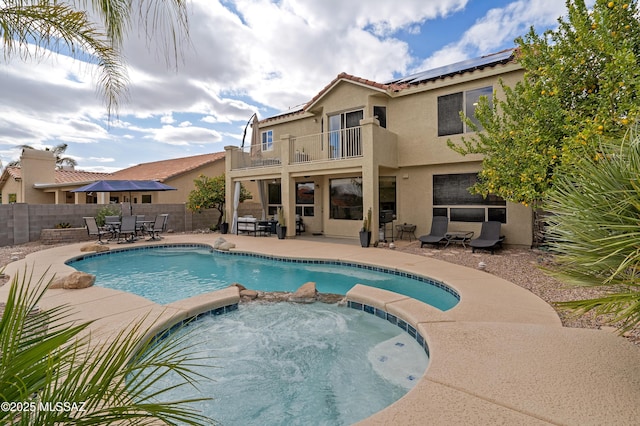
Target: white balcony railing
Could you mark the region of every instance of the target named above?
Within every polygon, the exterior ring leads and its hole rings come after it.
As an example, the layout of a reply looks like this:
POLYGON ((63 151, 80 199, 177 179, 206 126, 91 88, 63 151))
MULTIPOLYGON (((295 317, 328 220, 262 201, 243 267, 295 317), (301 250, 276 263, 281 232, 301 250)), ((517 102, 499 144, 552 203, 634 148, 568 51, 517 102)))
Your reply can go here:
POLYGON ((261 144, 252 146, 243 147, 233 158, 232 169, 239 169, 277 166, 281 165, 281 146, 283 145, 282 141, 274 141, 269 146, 261 144))
POLYGON ((362 156, 362 150, 361 127, 355 127, 326 133, 296 137, 292 138, 290 148, 290 158, 292 164, 318 161, 348 159, 362 156))
POLYGON ((362 157, 363 153, 362 148, 361 127, 355 127, 331 132, 297 137, 292 137, 289 141, 285 140, 275 141, 269 146, 257 145, 242 148, 234 158, 232 169, 238 169, 281 166, 284 150, 289 148, 289 164, 295 164, 362 157))

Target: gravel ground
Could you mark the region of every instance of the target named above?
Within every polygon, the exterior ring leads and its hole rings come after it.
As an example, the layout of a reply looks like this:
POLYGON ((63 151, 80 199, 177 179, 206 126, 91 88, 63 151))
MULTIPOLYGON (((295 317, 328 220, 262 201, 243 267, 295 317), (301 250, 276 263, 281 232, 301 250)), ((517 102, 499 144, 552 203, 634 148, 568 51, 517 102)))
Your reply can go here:
MULTIPOLYGON (((470 249, 457 246, 444 249, 420 248, 420 242, 398 241, 396 250, 421 256, 425 256, 476 269, 481 261, 487 265, 485 271, 510 281, 532 292, 553 306, 554 302, 592 298, 602 294, 602 290, 565 285, 542 271, 543 266, 552 267, 552 255, 539 250, 508 248, 498 251, 493 255, 487 252, 471 253, 470 249)), ((556 309, 565 327, 602 328, 615 332, 614 328, 608 323, 605 317, 600 317, 590 314, 578 317, 567 311, 556 309)), ((0 269, 16 258, 20 259, 31 253, 44 249, 55 247, 51 245, 43 245, 37 242, 32 242, 20 245, 0 247, 0 269)), ((640 326, 626 333, 623 336, 640 348, 640 326)), ((0 278, 0 286, 7 280, 0 278)), ((382 250, 387 250, 390 248, 376 248, 382 250)))

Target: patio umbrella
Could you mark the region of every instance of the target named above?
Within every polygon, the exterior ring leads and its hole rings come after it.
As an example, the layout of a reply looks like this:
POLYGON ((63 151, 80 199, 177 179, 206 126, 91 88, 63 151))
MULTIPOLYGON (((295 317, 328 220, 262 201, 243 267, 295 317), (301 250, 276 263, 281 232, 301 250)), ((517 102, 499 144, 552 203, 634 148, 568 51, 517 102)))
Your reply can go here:
MULTIPOLYGON (((164 191, 172 190, 176 190, 178 189, 157 181, 149 180, 100 180, 71 191, 72 192, 129 192, 129 198, 131 201, 131 192, 137 192, 164 191)), ((132 206, 130 201, 130 213, 132 213, 132 206)))

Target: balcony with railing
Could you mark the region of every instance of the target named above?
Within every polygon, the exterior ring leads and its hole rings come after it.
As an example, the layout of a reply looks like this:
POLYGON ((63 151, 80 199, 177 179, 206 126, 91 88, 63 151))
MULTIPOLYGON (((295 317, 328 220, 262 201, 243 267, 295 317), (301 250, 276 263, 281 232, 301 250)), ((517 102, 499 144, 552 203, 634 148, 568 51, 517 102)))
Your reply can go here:
POLYGON ((262 144, 242 148, 236 157, 232 168, 237 169, 270 167, 283 165, 283 152, 288 149, 288 164, 297 164, 324 161, 331 161, 361 157, 363 153, 362 145, 361 126, 347 129, 325 133, 295 137, 286 140, 274 141, 268 145, 262 144))
POLYGON ((318 161, 349 159, 363 156, 362 141, 362 135, 361 126, 351 128, 319 134, 297 137, 292 138, 290 144, 290 158, 292 164, 304 163, 318 161))
MULTIPOLYGON (((364 154, 364 144, 368 143, 377 149, 383 149, 387 152, 395 153, 395 135, 388 131, 376 125, 373 131, 366 132, 364 126, 359 126, 351 128, 317 134, 298 136, 287 136, 280 140, 276 140, 267 144, 261 144, 235 149, 232 153, 231 170, 266 168, 272 168, 287 165, 292 165, 334 162, 362 158, 364 154), (375 139, 367 142, 365 138, 375 139)), ((396 157, 392 153, 389 157, 396 157)))

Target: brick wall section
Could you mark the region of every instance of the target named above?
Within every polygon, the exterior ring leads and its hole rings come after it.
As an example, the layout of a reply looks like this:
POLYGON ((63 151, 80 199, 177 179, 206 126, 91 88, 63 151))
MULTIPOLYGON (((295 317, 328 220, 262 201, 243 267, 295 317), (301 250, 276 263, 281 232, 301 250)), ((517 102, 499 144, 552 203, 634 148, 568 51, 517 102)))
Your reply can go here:
MULTIPOLYGON (((7 246, 21 244, 34 241, 39 241, 43 230, 55 230, 56 224, 67 223, 73 228, 83 228, 85 236, 83 216, 95 216, 104 205, 90 204, 45 204, 37 205, 18 203, 16 204, 0 205, 0 246, 7 246)), ((187 210, 184 204, 133 204, 133 215, 145 215, 146 220, 153 220, 157 214, 169 214, 167 229, 174 232, 188 232, 199 229, 207 229, 217 222, 218 214, 216 210, 208 210, 202 213, 194 213, 187 210)), ((239 207, 239 215, 249 214, 260 215, 255 210, 255 203, 248 203, 239 207)), ((48 235, 47 238, 54 239, 48 235)), ((69 228, 59 230, 64 231, 69 228)))
POLYGON ((52 244, 71 243, 84 241, 88 241, 93 239, 97 239, 97 237, 89 236, 87 230, 84 228, 65 228, 63 229, 42 229, 40 237, 40 241, 44 244, 52 244))

